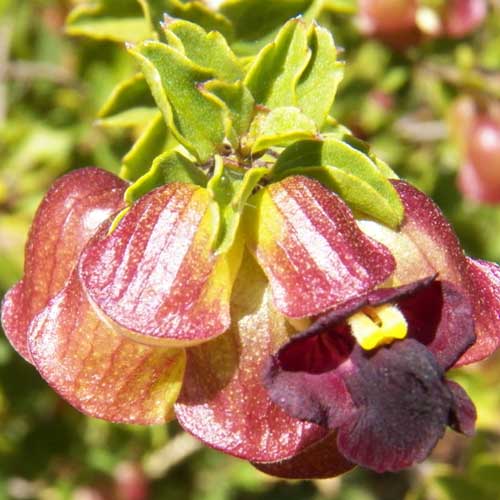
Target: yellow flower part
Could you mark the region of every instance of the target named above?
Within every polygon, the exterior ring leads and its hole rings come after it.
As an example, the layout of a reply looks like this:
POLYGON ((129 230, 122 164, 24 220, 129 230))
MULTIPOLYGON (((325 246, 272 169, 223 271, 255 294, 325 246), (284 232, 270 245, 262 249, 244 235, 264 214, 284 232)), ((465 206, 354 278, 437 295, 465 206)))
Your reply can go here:
POLYGON ((366 350, 370 350, 391 342, 396 339, 403 339, 406 337, 408 328, 407 323, 403 315, 395 305, 388 304, 375 307, 367 306, 362 309, 350 317, 347 321, 351 329, 353 335, 361 347, 366 350))

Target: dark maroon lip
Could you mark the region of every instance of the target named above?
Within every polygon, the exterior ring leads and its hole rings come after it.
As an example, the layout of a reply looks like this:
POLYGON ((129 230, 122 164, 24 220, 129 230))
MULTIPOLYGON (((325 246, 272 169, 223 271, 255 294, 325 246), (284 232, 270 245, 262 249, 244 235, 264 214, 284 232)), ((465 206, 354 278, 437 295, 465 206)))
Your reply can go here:
POLYGON ((337 446, 347 460, 373 469, 380 472, 398 470, 423 460, 442 436, 447 425, 463 432, 471 432, 475 411, 471 402, 461 389, 451 389, 444 374, 475 341, 471 303, 452 283, 439 281, 436 276, 431 276, 400 287, 375 290, 323 315, 307 330, 291 339, 272 357, 265 370, 263 379, 272 400, 287 411, 291 416, 313 422, 338 432, 337 446), (345 319, 366 305, 376 306, 393 303, 405 317, 408 327, 407 337, 368 351, 364 350, 356 342, 345 319))

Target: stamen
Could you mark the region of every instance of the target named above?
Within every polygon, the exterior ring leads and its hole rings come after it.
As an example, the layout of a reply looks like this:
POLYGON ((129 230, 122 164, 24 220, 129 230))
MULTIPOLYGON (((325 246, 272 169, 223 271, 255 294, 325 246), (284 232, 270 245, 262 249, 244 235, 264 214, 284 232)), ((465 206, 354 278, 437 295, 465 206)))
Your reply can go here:
POLYGON ((388 304, 375 307, 367 306, 348 318, 347 322, 351 328, 351 332, 361 347, 366 350, 370 350, 383 345, 391 343, 394 339, 402 339, 406 337, 408 328, 407 323, 403 315, 395 305, 388 304))

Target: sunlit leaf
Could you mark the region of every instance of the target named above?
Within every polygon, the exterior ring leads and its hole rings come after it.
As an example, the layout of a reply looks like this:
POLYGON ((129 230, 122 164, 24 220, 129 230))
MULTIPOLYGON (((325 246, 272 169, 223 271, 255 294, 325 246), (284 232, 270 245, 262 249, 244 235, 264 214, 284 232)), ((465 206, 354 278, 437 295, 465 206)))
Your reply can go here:
POLYGON ((284 106, 292 106, 296 104, 296 87, 300 77, 306 66, 311 56, 307 43, 307 28, 304 22, 299 19, 292 19, 282 28, 275 40, 264 48, 258 55, 250 68, 245 78, 245 83, 251 92, 256 102, 269 108, 284 106))
POLYGON ((229 20, 220 12, 215 11, 211 9, 201 1, 197 0, 192 1, 170 0, 139 0, 148 6, 148 13, 154 26, 159 26, 159 24, 165 14, 175 18, 184 19, 200 26, 207 31, 217 31, 221 33, 228 39, 232 39, 233 28, 229 20))
POLYGON ((147 41, 129 50, 137 58, 159 108, 164 116, 169 128, 178 140, 203 162, 222 144, 225 134, 224 122, 227 111, 221 101, 211 94, 200 91, 200 85, 213 77, 213 73, 195 64, 172 48, 159 42, 147 41))
POLYGON ((315 123, 298 108, 290 106, 280 107, 274 109, 264 116, 257 126, 258 130, 252 130, 251 134, 257 136, 252 146, 252 152, 255 153, 273 146, 286 146, 297 140, 313 138, 317 135, 317 129, 315 123))
POLYGON ((144 11, 136 0, 125 0, 118 2, 111 0, 99 0, 95 2, 88 2, 77 6, 67 18, 66 31, 71 35, 81 35, 97 39, 102 39, 120 42, 138 42, 154 35, 151 26, 145 15, 144 11))
POLYGON ((255 111, 255 102, 250 92, 244 84, 240 81, 233 83, 229 83, 218 80, 211 80, 204 85, 207 91, 211 92, 223 101, 226 105, 229 111, 230 119, 230 125, 232 129, 232 135, 238 137, 246 133, 248 130, 255 111))
POLYGON ((274 168, 273 175, 275 179, 281 179, 287 176, 301 174, 315 178, 337 193, 355 210, 370 216, 392 227, 396 227, 401 223, 403 216, 403 207, 398 195, 389 181, 380 171, 370 158, 347 144, 335 139, 329 139, 324 141, 302 141, 289 146, 280 156, 274 168))
POLYGON ((213 31, 208 33, 199 26, 195 24, 182 20, 174 19, 166 16, 163 24, 163 28, 166 33, 172 33, 181 41, 186 57, 198 65, 208 69, 214 74, 215 78, 231 82, 241 79, 244 74, 239 61, 229 47, 225 39, 219 32, 213 31))
POLYGON ((205 186, 207 182, 206 175, 186 156, 181 152, 177 150, 171 150, 156 157, 151 166, 150 170, 129 187, 125 194, 126 201, 131 204, 145 194, 157 187, 173 182, 180 182, 196 184, 201 186, 205 186))
POLYGON ((313 119, 317 126, 321 128, 329 113, 335 97, 336 89, 343 76, 343 64, 337 61, 337 53, 331 33, 319 26, 313 25, 310 29, 308 36, 308 43, 312 53, 311 58, 297 85, 297 105, 303 113, 313 119))
POLYGON ((311 0, 230 0, 224 2, 220 10, 233 24, 235 33, 235 41, 232 45, 234 50, 243 55, 254 54, 267 43, 273 39, 278 31, 287 20, 307 11, 315 2, 311 0))
POLYGON ((131 149, 124 157, 122 161, 122 167, 120 172, 120 176, 128 180, 134 181, 143 175, 148 172, 155 158, 170 147, 175 145, 176 141, 169 132, 162 115, 158 110, 156 114, 131 149))

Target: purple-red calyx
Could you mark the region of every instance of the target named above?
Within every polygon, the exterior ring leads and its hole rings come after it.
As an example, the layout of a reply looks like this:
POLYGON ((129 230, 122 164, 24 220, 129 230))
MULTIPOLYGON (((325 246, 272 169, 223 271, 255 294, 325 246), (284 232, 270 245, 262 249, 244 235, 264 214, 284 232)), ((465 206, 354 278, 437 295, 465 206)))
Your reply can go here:
POLYGON ((341 198, 317 181, 297 174, 259 187, 247 202, 231 249, 223 252, 215 250, 220 221, 220 210, 208 188, 183 182, 170 183, 154 189, 129 206, 123 200, 129 184, 102 170, 91 168, 72 172, 55 183, 37 211, 27 245, 24 278, 3 298, 1 323, 12 345, 64 399, 85 414, 115 422, 161 424, 175 418, 188 431, 213 448, 247 460, 267 473, 289 478, 333 477, 359 464, 378 470, 396 470, 424 459, 448 426, 468 434, 474 429, 474 407, 462 389, 444 378, 450 368, 478 361, 490 355, 500 344, 500 269, 494 264, 465 258, 456 237, 436 206, 423 194, 401 181, 392 182, 406 210, 401 228, 393 229, 369 219, 356 218, 341 198))

